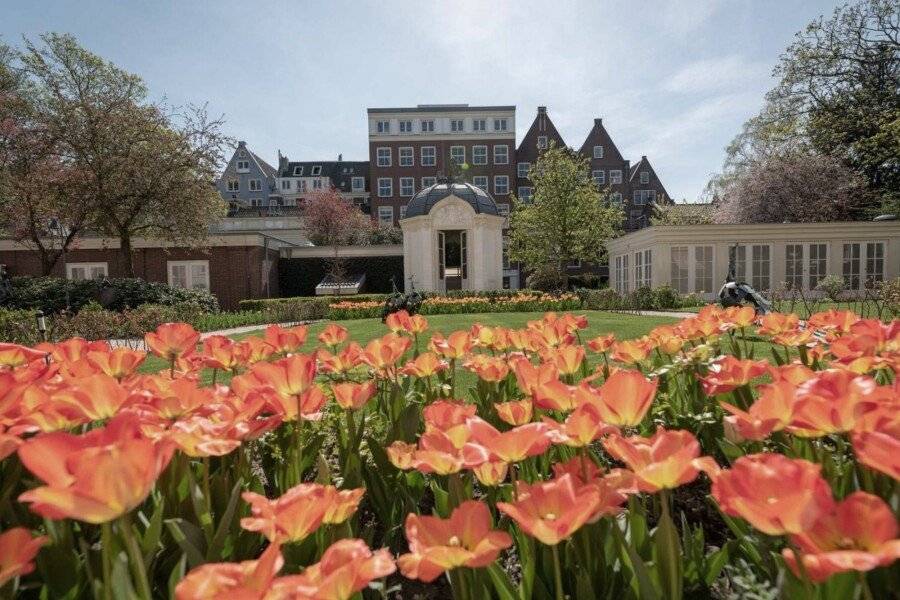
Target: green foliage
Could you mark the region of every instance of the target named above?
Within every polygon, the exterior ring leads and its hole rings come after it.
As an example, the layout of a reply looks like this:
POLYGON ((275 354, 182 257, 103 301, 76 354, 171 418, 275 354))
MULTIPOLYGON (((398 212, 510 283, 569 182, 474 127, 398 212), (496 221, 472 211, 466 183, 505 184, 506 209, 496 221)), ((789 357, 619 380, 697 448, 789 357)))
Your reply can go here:
POLYGON ((559 269, 557 265, 546 264, 540 266, 527 276, 526 281, 529 288, 549 292, 567 288, 567 282, 564 273, 559 269))
POLYGON ((685 202, 678 204, 654 204, 651 219, 651 225, 660 226, 703 225, 713 223, 713 206, 708 203, 690 203, 685 202))
POLYGON ((832 274, 826 276, 820 280, 815 289, 822 292, 833 302, 838 302, 846 287, 844 280, 841 276, 832 274))
POLYGON ((591 310, 618 310, 624 307, 624 299, 614 290, 609 287, 591 291, 586 295, 584 307, 591 310))
POLYGON ((648 286, 641 286, 632 291, 629 296, 628 303, 632 308, 643 310, 650 310, 658 307, 655 302, 655 296, 652 289, 648 286))
POLYGON ((653 302, 656 307, 663 310, 677 308, 680 304, 679 292, 670 286, 666 285, 653 289, 653 302))
POLYGON ((12 309, 0 308, 0 342, 9 342, 23 344, 33 345, 42 341, 37 327, 36 316, 36 311, 21 309, 12 309))
POLYGON ((565 277, 565 265, 574 260, 602 263, 606 255, 605 242, 619 233, 624 216, 621 207, 612 204, 602 196, 589 176, 589 160, 564 148, 551 145, 541 156, 529 172, 529 177, 534 184, 534 193, 530 203, 514 201, 514 208, 510 217, 510 260, 524 263, 530 269, 554 267, 565 277))

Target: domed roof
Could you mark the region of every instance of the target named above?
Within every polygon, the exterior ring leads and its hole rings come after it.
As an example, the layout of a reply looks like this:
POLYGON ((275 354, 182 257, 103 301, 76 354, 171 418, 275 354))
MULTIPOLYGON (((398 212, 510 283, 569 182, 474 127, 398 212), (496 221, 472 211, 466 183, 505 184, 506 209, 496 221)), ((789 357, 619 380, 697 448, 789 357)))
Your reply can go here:
POLYGON ((442 182, 422 189, 411 198, 406 209, 405 218, 409 218, 428 214, 435 205, 446 197, 453 195, 467 202, 477 213, 493 215, 500 214, 494 201, 489 194, 480 188, 468 183, 453 182, 455 183, 442 182))

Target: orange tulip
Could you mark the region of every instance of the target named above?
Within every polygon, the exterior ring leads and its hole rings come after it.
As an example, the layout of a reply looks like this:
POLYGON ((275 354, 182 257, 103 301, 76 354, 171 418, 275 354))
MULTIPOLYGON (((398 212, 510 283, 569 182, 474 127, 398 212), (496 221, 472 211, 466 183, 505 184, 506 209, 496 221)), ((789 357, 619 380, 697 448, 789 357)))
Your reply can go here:
POLYGON ((471 328, 469 334, 475 346, 486 348, 500 352, 507 350, 511 344, 508 329, 501 327, 489 327, 476 323, 471 328))
POLYGON ((204 417, 197 416, 176 422, 160 436, 176 445, 178 449, 188 456, 195 457, 224 456, 239 447, 241 443, 241 437, 231 423, 216 423, 204 417))
POLYGON ((88 341, 80 337, 75 337, 54 344, 50 343, 42 343, 35 347, 35 349, 49 353, 53 361, 59 363, 74 363, 86 357, 87 353, 91 351, 102 352, 108 352, 111 348, 107 341, 88 341))
POLYGON ((739 387, 747 384, 755 378, 760 376, 767 371, 768 365, 767 361, 739 360, 729 354, 709 365, 709 373, 704 377, 699 377, 704 393, 709 396, 730 392, 739 387))
POLYGON ((329 508, 329 500, 333 502, 334 498, 323 485, 316 484, 300 484, 288 490, 280 497, 272 500, 253 492, 244 492, 241 497, 250 504, 251 516, 241 519, 241 527, 246 530, 259 532, 271 542, 280 543, 301 541, 313 533, 322 523, 329 508))
POLYGON ((16 577, 29 574, 34 570, 35 566, 32 562, 42 546, 50 540, 47 536, 32 537, 31 532, 23 527, 16 527, 0 533, 0 589, 9 581, 16 577))
POLYGON ((427 406, 423 409, 423 416, 426 426, 426 430, 437 429, 445 432, 456 426, 464 426, 467 420, 475 415, 477 410, 477 406, 473 404, 468 404, 460 401, 444 400, 439 400, 427 406))
POLYGON ((316 358, 321 363, 321 367, 324 372, 334 374, 345 374, 357 367, 361 362, 362 348, 355 342, 351 342, 337 353, 333 355, 326 350, 321 349, 316 352, 316 358))
POLYGON ((386 577, 395 571, 396 567, 388 549, 381 549, 374 552, 361 539, 341 539, 326 549, 319 562, 305 568, 301 574, 276 578, 265 600, 300 600, 308 598, 318 600, 348 600, 368 586, 371 581, 386 577))
POLYGON ((635 340, 626 340, 617 342, 613 345, 611 359, 627 364, 633 364, 638 363, 646 359, 649 355, 652 349, 652 342, 649 338, 646 337, 635 340))
POLYGON ((51 394, 53 402, 68 405, 80 411, 86 419, 93 421, 105 419, 116 415, 128 398, 128 391, 113 378, 104 374, 97 374, 88 377, 70 380, 57 391, 51 394))
POLYGON ((145 342, 152 352, 170 363, 178 359, 186 357, 194 353, 200 334, 191 326, 185 323, 164 323, 157 328, 155 332, 149 332, 145 334, 145 342))
POLYGON ((599 336, 588 341, 587 345, 589 349, 598 354, 607 352, 611 348, 615 341, 615 334, 608 334, 599 336))
POLYGON ((464 454, 467 466, 476 466, 484 461, 514 463, 519 462, 528 457, 543 454, 548 448, 551 442, 550 427, 543 423, 530 423, 516 427, 506 432, 501 432, 485 421, 474 416, 467 421, 467 426, 470 432, 470 437, 464 448, 464 454))
POLYGON ((173 449, 170 444, 154 442, 141 434, 139 421, 135 415, 124 413, 110 420, 106 427, 93 430, 81 436, 60 432, 43 434, 28 440, 19 448, 18 454, 23 465, 47 485, 24 492, 18 499, 23 502, 30 502, 32 511, 52 519, 72 518, 96 524, 107 522, 128 512, 143 502, 151 490, 157 478, 172 457, 173 449))
POLYGON ((144 361, 146 357, 146 353, 132 350, 125 347, 120 347, 107 351, 89 351, 86 356, 86 361, 103 373, 120 381, 125 378, 131 376, 144 361))
POLYGON ((270 544, 258 559, 236 563, 211 563, 202 565, 190 571, 175 588, 175 600, 218 600, 224 598, 232 598, 242 600, 262 600, 268 597, 267 592, 271 587, 273 581, 284 563, 278 544, 270 544))
POLYGON ((432 336, 429 347, 432 351, 448 359, 455 360, 463 358, 471 349, 473 344, 468 332, 464 331, 455 331, 445 338, 441 333, 436 333, 432 336))
POLYGON ((776 381, 775 383, 761 386, 757 389, 760 393, 759 399, 746 411, 725 402, 720 403, 723 408, 731 414, 725 417, 723 422, 727 438, 733 441, 738 442, 745 440, 762 440, 768 437, 772 432, 784 429, 791 421, 793 414, 793 405, 796 387, 788 381, 776 381))
POLYGON ((255 337, 249 337, 237 343, 244 348, 241 352, 245 355, 247 364, 252 364, 267 359, 275 352, 275 348, 261 338, 255 337))
MULTIPOLYGON (((823 582, 836 573, 851 571, 866 571, 891 564, 900 557, 900 539, 897 539, 898 531, 897 522, 890 507, 878 497, 858 490, 832 507, 830 511, 822 513, 809 529, 791 537, 792 542, 800 549, 805 571, 813 582, 823 582)), ((795 553, 790 549, 784 549, 782 553, 787 564, 796 575, 801 576, 795 553)))
POLYGON ((563 383, 558 378, 558 371, 554 365, 546 363, 536 366, 523 357, 512 362, 519 388, 533 398, 533 403, 539 408, 551 410, 567 411, 575 408, 574 387, 563 383))
POLYGON ((348 330, 344 327, 335 323, 329 323, 319 334, 317 338, 320 342, 331 348, 338 346, 348 339, 348 330))
POLYGON ((649 380, 637 370, 617 370, 597 389, 584 384, 577 387, 575 391, 575 398, 578 404, 590 404, 598 410, 600 418, 606 423, 620 427, 631 427, 639 425, 647 414, 654 399, 658 385, 658 380, 649 380))
POLYGON ((355 383, 351 382, 332 384, 331 387, 335 400, 342 409, 349 410, 356 410, 363 407, 374 395, 377 390, 377 386, 375 380, 368 380, 363 383, 355 383))
POLYGON ((739 307, 735 306, 726 308, 722 314, 723 329, 745 328, 753 324, 756 319, 756 313, 754 307, 750 306, 739 307))
POLYGON ((420 378, 430 377, 449 368, 447 362, 441 359, 435 354, 431 352, 424 352, 409 362, 400 370, 404 374, 420 378))
POLYGON ((571 476, 578 487, 586 485, 594 485, 605 489, 601 489, 601 499, 613 492, 621 496, 617 502, 610 496, 608 501, 601 507, 610 512, 630 495, 639 493, 636 477, 633 472, 625 469, 616 468, 604 473, 591 458, 583 455, 578 455, 562 463, 556 463, 552 466, 555 479, 567 474, 571 476))
POLYGON ((25 346, 10 343, 0 342, 0 368, 8 368, 13 369, 27 364, 33 361, 42 359, 46 356, 46 352, 29 348, 25 346))
POLYGON ((611 456, 624 462, 636 475, 638 485, 641 491, 654 493, 662 489, 672 489, 693 481, 701 470, 711 473, 716 471, 717 467, 710 457, 699 458, 700 450, 699 442, 690 432, 683 430, 669 430, 659 427, 654 435, 649 438, 634 436, 626 438, 618 434, 612 434, 604 440, 604 447, 611 456))
POLYGON ((473 372, 481 379, 488 382, 496 382, 503 381, 509 373, 509 365, 505 359, 481 354, 475 354, 470 359, 463 363, 463 367, 473 372))
POLYGON ((327 507, 322 522, 326 524, 339 524, 344 522, 352 516, 357 510, 360 502, 365 492, 365 488, 360 488, 344 490, 338 490, 334 485, 326 485, 324 502, 327 507))
POLYGON ((502 550, 512 545, 512 538, 504 531, 492 530, 491 513, 484 502, 469 500, 455 508, 448 519, 431 516, 420 516, 412 513, 407 516, 405 527, 410 553, 399 556, 397 562, 404 577, 430 582, 434 580, 446 571, 459 567, 480 568, 488 566, 494 561, 502 550))
POLYGON ((283 416, 285 422, 300 419, 315 420, 319 418, 321 409, 327 399, 320 389, 314 383, 316 372, 316 358, 312 355, 294 354, 273 362, 258 362, 246 373, 232 379, 231 386, 239 396, 243 396, 255 392, 263 393, 267 399, 272 410, 283 416))
POLYGON ((463 426, 455 426, 452 431, 456 433, 453 437, 438 429, 426 427, 426 432, 420 436, 417 446, 400 441, 396 441, 385 449, 393 465, 402 470, 415 469, 423 473, 435 473, 441 475, 446 475, 460 471, 465 464, 463 457, 462 449, 468 437, 468 430, 463 426))
POLYGON ((415 455, 417 448, 415 444, 410 444, 399 440, 394 442, 385 449, 390 462, 397 468, 401 470, 408 470, 414 468, 416 460, 415 455))
POLYGON ((685 341, 677 332, 676 328, 672 326, 659 326, 650 331, 649 337, 658 350, 668 355, 673 355, 679 352, 684 345, 685 341))
POLYGON ((488 461, 472 468, 473 473, 481 484, 490 487, 496 487, 505 481, 508 473, 508 467, 507 463, 500 461, 488 461))
POLYGON ((416 333, 423 331, 427 326, 427 320, 424 328, 420 323, 414 325, 412 316, 405 310, 401 310, 388 315, 385 320, 385 325, 394 333, 414 333, 413 329, 417 329, 416 333))
POLYGON ((219 335, 207 337, 203 342, 203 362, 206 367, 226 371, 233 372, 239 367, 243 366, 247 361, 251 350, 249 346, 234 342, 229 338, 219 335))
POLYGON ((270 325, 265 329, 264 336, 264 340, 274 348, 275 352, 282 353, 296 352, 305 344, 308 332, 306 326, 298 326, 293 328, 285 329, 277 325, 270 325))
POLYGON ((796 386, 814 377, 816 373, 804 365, 797 363, 786 364, 788 365, 774 366, 768 366, 768 371, 774 382, 785 381, 790 383, 796 386))
POLYGON ((550 437, 553 443, 562 444, 572 447, 585 447, 603 435, 607 435, 616 431, 613 427, 603 422, 596 407, 590 404, 585 404, 575 409, 566 419, 564 423, 561 424, 545 416, 543 421, 550 429, 550 437))
POLYGON ((145 397, 142 404, 163 419, 176 419, 195 412, 204 406, 211 404, 215 401, 213 388, 207 387, 199 387, 195 380, 184 378, 172 380, 158 376, 147 376, 141 380, 140 385, 134 385, 132 389, 141 389, 141 395, 145 397))
POLYGON ((582 526, 597 512, 600 502, 599 490, 591 486, 583 486, 577 489, 573 478, 568 474, 556 479, 531 485, 519 482, 517 501, 512 503, 498 502, 497 509, 512 518, 525 533, 548 545, 555 545, 569 537, 582 526))
POLYGON ((860 320, 860 317, 851 311, 837 310, 831 309, 826 311, 818 312, 810 316, 807 321, 807 325, 815 329, 830 331, 841 334, 849 332, 854 324, 860 320))
POLYGON ((16 435, 6 432, 4 426, 0 424, 0 461, 11 455, 13 453, 17 451, 18 447, 22 444, 22 440, 16 435))
POLYGON ((775 335, 792 332, 797 330, 799 326, 799 317, 794 313, 785 314, 772 312, 765 315, 760 319, 760 326, 758 330, 760 334, 775 335))
POLYGON ((858 461, 868 467, 891 476, 896 480, 900 480, 900 438, 885 432, 873 431, 855 432, 852 437, 853 449, 858 461))
POLYGON ((544 361, 553 364, 560 373, 569 375, 577 373, 585 357, 585 352, 583 347, 578 345, 566 345, 548 349, 541 354, 544 361))
POLYGON ((757 529, 769 535, 797 534, 808 530, 819 517, 830 510, 833 504, 830 487, 820 474, 821 466, 801 459, 791 459, 781 454, 771 453, 759 453, 738 458, 730 469, 722 471, 713 478, 712 494, 724 514, 743 518, 757 529))
POLYGON ((391 333, 379 338, 377 338, 369 342, 360 356, 360 360, 371 367, 381 372, 385 372, 396 364, 396 363, 406 352, 412 345, 412 339, 391 333))
POLYGON ((860 376, 845 370, 832 369, 818 372, 815 377, 797 386, 790 430, 797 435, 808 437, 817 437, 833 433, 840 433, 850 431, 869 414, 880 409, 882 403, 891 402, 894 393, 886 386, 878 386, 873 378, 866 376, 860 376))
POLYGON ((509 424, 515 426, 522 425, 531 421, 533 412, 533 406, 531 400, 525 399, 518 401, 511 401, 500 403, 495 403, 494 407, 500 419, 509 424))

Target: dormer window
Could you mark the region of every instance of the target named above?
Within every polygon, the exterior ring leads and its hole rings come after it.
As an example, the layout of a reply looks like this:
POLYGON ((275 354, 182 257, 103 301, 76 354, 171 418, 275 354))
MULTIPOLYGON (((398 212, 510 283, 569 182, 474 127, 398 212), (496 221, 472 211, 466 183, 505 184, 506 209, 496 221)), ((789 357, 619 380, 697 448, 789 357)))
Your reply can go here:
POLYGON ((313 176, 317 176, 321 174, 321 169, 323 168, 319 165, 317 165, 312 167, 311 175, 313 176))
POLYGON ((604 156, 604 148, 602 145, 598 145, 593 147, 593 157, 596 159, 602 159, 604 156))
POLYGON ((412 133, 412 121, 408 120, 400 120, 399 123, 399 129, 401 133, 412 133))
POLYGON ((473 119, 473 131, 482 131, 480 132, 486 131, 486 119, 473 119))
POLYGON ((238 160, 236 163, 236 168, 238 172, 249 172, 250 164, 248 160, 238 160))
POLYGON ((452 132, 462 132, 464 129, 464 121, 460 119, 451 119, 450 123, 452 132))
POLYGON ((650 179, 648 171, 641 171, 640 174, 640 183, 643 184, 648 184, 650 179))
POLYGON ((390 133, 390 122, 386 120, 382 121, 378 121, 376 127, 377 133, 384 134, 390 133))
POLYGON ((547 148, 548 146, 548 140, 547 136, 538 136, 537 145, 538 149, 542 150, 547 148))
POLYGON ((421 120, 421 132, 426 133, 434 132, 434 120, 421 120))
POLYGON ((494 119, 494 131, 507 131, 508 127, 508 123, 507 119, 503 118, 494 119))
POLYGON ((304 167, 302 166, 295 166, 294 168, 293 175, 296 176, 302 176, 303 174, 304 167))

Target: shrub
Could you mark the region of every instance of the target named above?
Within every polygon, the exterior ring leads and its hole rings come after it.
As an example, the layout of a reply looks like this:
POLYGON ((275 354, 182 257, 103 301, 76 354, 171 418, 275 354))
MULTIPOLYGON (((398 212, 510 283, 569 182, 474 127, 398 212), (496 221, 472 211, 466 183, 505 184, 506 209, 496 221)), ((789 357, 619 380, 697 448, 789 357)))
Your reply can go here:
POLYGON ((703 298, 700 294, 696 293, 691 293, 680 297, 680 307, 687 308, 692 307, 703 306, 709 303, 708 301, 703 298))
POLYGON ((17 309, 4 309, 0 308, 0 342, 11 342, 15 343, 33 345, 42 341, 40 333, 37 328, 36 316, 36 312, 31 310, 17 309))
POLYGON ((656 308, 652 289, 648 286, 641 286, 632 291, 627 299, 628 306, 633 309, 642 310, 650 310, 656 308))
POLYGON ((603 288, 592 292, 587 295, 586 308, 592 310, 617 310, 623 307, 623 300, 619 294, 611 288, 603 288))
POLYGON ((545 266, 537 269, 526 278, 527 286, 532 289, 546 292, 558 290, 566 288, 566 278, 555 266, 545 266))
POLYGON ((653 290, 653 303, 655 308, 664 310, 667 309, 673 309, 679 307, 680 297, 678 292, 670 286, 665 285, 657 288, 653 290))
POLYGON ((845 283, 842 277, 837 275, 828 275, 821 279, 816 287, 816 291, 821 291, 830 300, 837 303, 845 289, 845 283))
POLYGON ((569 277, 569 286, 575 288, 598 289, 600 284, 600 277, 593 273, 585 273, 583 274, 575 275, 569 277))

